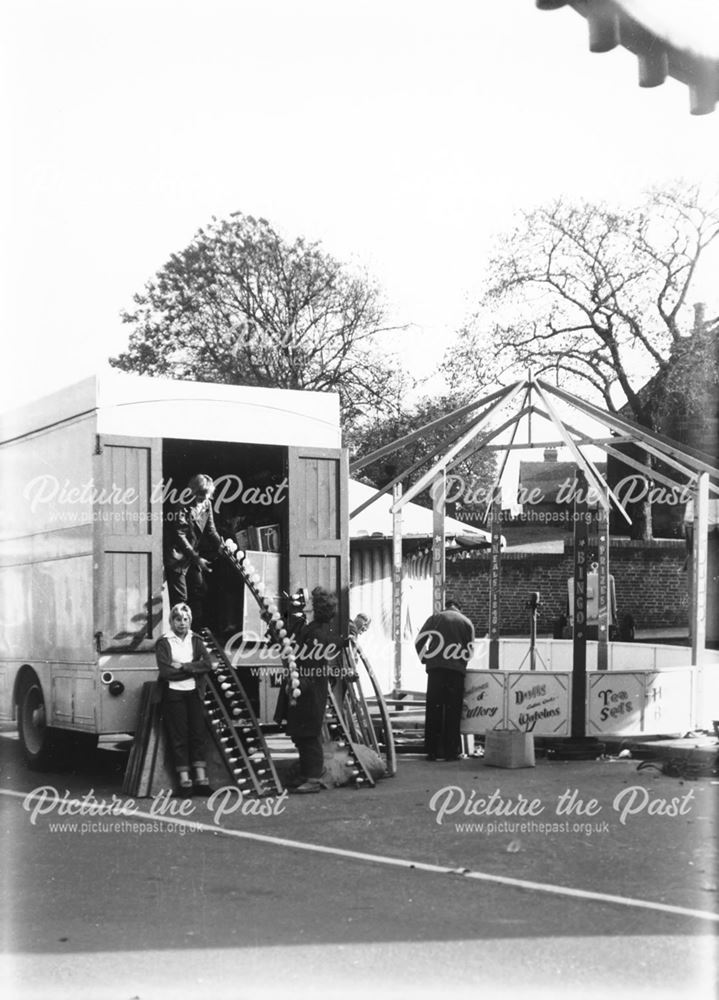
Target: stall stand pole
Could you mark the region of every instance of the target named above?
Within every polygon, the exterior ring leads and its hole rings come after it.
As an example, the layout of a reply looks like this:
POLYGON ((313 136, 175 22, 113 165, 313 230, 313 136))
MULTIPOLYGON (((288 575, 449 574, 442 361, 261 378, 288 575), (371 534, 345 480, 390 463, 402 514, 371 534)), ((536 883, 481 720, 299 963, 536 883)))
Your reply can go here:
POLYGON ((489 601, 489 669, 499 669, 500 608, 501 588, 501 498, 498 489, 492 500, 491 511, 491 537, 490 560, 489 601))
POLYGON ((569 738, 558 738, 547 741, 547 752, 557 759, 572 760, 595 759, 604 752, 606 746, 595 737, 586 735, 587 654, 587 598, 589 539, 588 518, 590 511, 587 502, 587 481, 582 471, 578 469, 576 477, 577 488, 574 500, 574 572, 573 595, 573 655, 570 733, 569 738))
MULTIPOLYGON (((393 513, 392 583, 392 633, 394 645, 394 696, 398 697, 402 684, 402 608, 403 586, 402 547, 402 509, 395 509, 393 513)), ((398 483, 393 486, 393 508, 402 497, 402 483, 398 483)))
POLYGON ((703 666, 706 632, 707 570, 709 478, 708 473, 704 472, 698 476, 696 485, 693 516, 693 550, 692 611, 692 663, 694 676, 692 710, 693 725, 696 725, 703 696, 703 666))
POLYGON ((445 605, 445 518, 446 496, 446 473, 443 468, 435 478, 432 489, 433 509, 432 578, 433 615, 442 612, 445 605))
POLYGON ((598 631, 597 666, 598 670, 603 671, 608 670, 608 647, 610 615, 609 531, 609 509, 604 509, 601 505, 597 508, 598 536, 598 631))
POLYGON ((574 507, 574 573, 573 662, 571 724, 571 736, 573 740, 585 738, 586 733, 586 652, 587 630, 587 596, 588 528, 586 519, 589 509, 586 501, 587 481, 582 471, 578 469, 576 478, 577 484, 574 507))

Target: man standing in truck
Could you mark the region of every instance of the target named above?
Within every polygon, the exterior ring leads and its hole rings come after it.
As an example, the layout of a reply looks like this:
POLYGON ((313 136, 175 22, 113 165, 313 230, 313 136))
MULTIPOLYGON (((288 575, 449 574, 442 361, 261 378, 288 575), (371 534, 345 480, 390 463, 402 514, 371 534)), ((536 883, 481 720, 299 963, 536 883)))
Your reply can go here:
POLYGON ((186 602, 191 609, 195 630, 204 626, 204 603, 207 593, 207 576, 211 571, 211 561, 218 553, 222 543, 214 523, 212 504, 214 484, 210 476, 199 474, 190 478, 187 491, 190 495, 189 503, 178 507, 168 515, 165 532, 164 563, 169 595, 170 607, 186 602))

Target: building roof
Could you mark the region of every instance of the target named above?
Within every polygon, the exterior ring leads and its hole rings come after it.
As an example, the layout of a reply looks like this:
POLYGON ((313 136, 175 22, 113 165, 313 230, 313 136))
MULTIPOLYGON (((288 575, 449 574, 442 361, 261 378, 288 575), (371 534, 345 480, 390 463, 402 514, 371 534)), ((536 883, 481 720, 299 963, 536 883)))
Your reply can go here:
POLYGON ((648 88, 662 84, 669 75, 689 87, 691 113, 697 115, 712 113, 719 98, 719 11, 716 0, 535 0, 539 9, 552 10, 569 5, 587 19, 590 51, 599 53, 608 52, 620 45, 636 55, 638 62, 639 86, 648 88))
MULTIPOLYGON (((536 502, 556 502, 556 494, 560 487, 567 481, 571 482, 577 475, 577 467, 575 462, 546 461, 521 461, 519 467, 519 487, 527 492, 537 490, 542 499, 536 502)), ((606 472, 606 462, 596 462, 595 467, 603 477, 606 472)))
MULTIPOLYGON (((393 518, 390 510, 392 503, 392 494, 387 493, 350 520, 350 535, 351 539, 362 538, 391 538, 393 534, 393 518)), ((433 511, 414 503, 408 503, 402 511, 403 538, 431 538, 433 533, 433 511)), ((445 517, 445 532, 447 536, 489 542, 491 536, 488 532, 450 517, 445 517)), ((351 510, 355 509, 377 492, 375 488, 351 479, 349 479, 349 502, 351 510)))

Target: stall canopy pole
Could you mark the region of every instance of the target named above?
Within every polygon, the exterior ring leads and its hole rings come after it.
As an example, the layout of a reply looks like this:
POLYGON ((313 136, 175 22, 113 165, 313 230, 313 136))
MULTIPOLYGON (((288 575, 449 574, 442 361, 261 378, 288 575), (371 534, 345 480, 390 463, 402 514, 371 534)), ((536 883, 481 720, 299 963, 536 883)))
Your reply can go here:
MULTIPOLYGON (((611 455, 627 466, 643 473, 651 480, 655 480, 676 490, 689 490, 696 477, 695 473, 689 470, 681 469, 681 474, 690 479, 687 484, 681 483, 676 479, 672 479, 649 466, 630 457, 611 445, 622 443, 634 443, 629 439, 617 437, 606 439, 592 439, 568 422, 564 421, 565 428, 576 436, 578 447, 591 446, 601 447, 607 455, 611 455)), ((534 412, 551 422, 551 418, 538 408, 534 408, 534 412)), ((553 444, 547 444, 543 447, 551 447, 553 444)), ((564 442, 559 442, 557 446, 562 446, 564 442)))
POLYGON ((583 471, 587 483, 591 484, 602 506, 608 508, 610 496, 627 522, 631 524, 631 519, 622 505, 605 483, 594 465, 578 448, 565 427, 563 422, 546 394, 539 386, 537 391, 551 419, 577 463, 578 467, 583 471))
POLYGON ((419 478, 405 493, 401 501, 402 505, 408 503, 425 490, 435 479, 440 470, 445 470, 454 457, 462 451, 470 441, 477 437, 483 425, 488 422, 493 413, 500 409, 504 405, 509 405, 523 387, 521 383, 517 383, 503 393, 502 397, 486 410, 480 420, 464 435, 453 444, 441 459, 419 478))
MULTIPOLYGON (((402 607, 403 585, 402 548, 402 509, 397 509, 393 514, 392 603, 392 633, 394 645, 394 694, 398 697, 402 684, 402 607)), ((393 488, 393 501, 395 505, 401 498, 402 492, 402 483, 397 483, 393 488)))
POLYGON ((598 534, 598 629, 597 666, 598 670, 608 670, 608 653, 609 623, 611 619, 610 605, 609 540, 609 511, 601 506, 596 511, 598 534))
POLYGON ((489 404, 507 395, 512 389, 522 384, 518 382, 508 387, 502 387, 486 397, 472 402, 426 424, 414 431, 374 451, 350 464, 350 473, 354 474, 375 461, 411 443, 425 435, 444 426, 476 409, 489 404))
POLYGON ((434 481, 432 490, 433 508, 432 580, 432 613, 437 614, 444 610, 445 600, 445 532, 446 482, 446 474, 442 469, 434 481))
MULTIPOLYGON (((719 469, 706 461, 709 456, 658 433, 648 431, 626 419, 602 410, 580 398, 542 382, 537 382, 550 394, 564 400, 586 415, 594 418, 606 426, 632 437, 634 443, 641 446, 667 464, 684 472, 688 469, 694 472, 708 472, 711 477, 719 478, 719 469)), ((710 483, 710 489, 719 494, 719 488, 710 483)))
POLYGON ((706 634, 707 568, 708 532, 708 473, 702 473, 698 478, 695 494, 693 517, 693 539, 692 620, 692 663, 695 675, 693 687, 693 718, 696 725, 703 697, 703 665, 706 634))
POLYGON ((499 669, 500 607, 501 585, 501 495, 499 489, 493 498, 491 509, 491 539, 490 562, 489 600, 489 669, 499 669))
MULTIPOLYGON (((517 414, 511 416, 495 429, 491 429, 476 440, 471 442, 464 451, 457 455, 447 467, 447 473, 451 472, 454 468, 463 462, 468 460, 481 450, 488 447, 488 443, 498 436, 509 427, 516 425, 517 421, 530 412, 531 407, 525 407, 517 414)), ((496 446, 496 449, 505 451, 512 446, 505 443, 496 446)))
POLYGON ((409 480, 413 473, 430 462, 434 457, 446 448, 459 437, 475 426, 484 416, 484 411, 479 417, 462 425, 451 432, 448 436, 433 447, 429 452, 418 459, 410 466, 400 471, 398 475, 366 500, 350 513, 350 519, 355 517, 385 494, 390 493, 395 485, 409 480))
POLYGON ((574 514, 574 570, 573 593, 573 654, 571 730, 572 740, 583 740, 586 735, 586 652, 587 630, 587 576, 588 530, 586 518, 589 509, 586 502, 587 484, 583 471, 577 470, 578 491, 575 497, 574 514))

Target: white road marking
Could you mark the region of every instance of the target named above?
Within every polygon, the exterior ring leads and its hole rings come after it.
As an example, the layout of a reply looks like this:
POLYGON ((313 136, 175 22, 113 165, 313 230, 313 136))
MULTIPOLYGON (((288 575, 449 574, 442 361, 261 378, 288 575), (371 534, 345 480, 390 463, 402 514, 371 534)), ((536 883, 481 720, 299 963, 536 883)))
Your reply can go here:
MULTIPOLYGON (((179 818, 160 816, 135 809, 131 812, 124 813, 120 810, 107 817, 98 817, 109 821, 121 818, 170 823, 218 835, 314 853, 361 861, 393 867, 439 874, 448 874, 484 882, 488 882, 531 891, 599 902, 609 903, 710 921, 719 923, 719 914, 712 912, 634 898, 567 887, 549 883, 542 883, 460 868, 455 868, 398 858, 309 843, 269 835, 222 828, 217 825, 179 818)), ((0 789, 0 795, 23 799, 32 794, 0 789)), ((67 799, 67 803, 82 805, 81 800, 67 799)), ((77 816, 67 822, 79 821, 77 816)))

